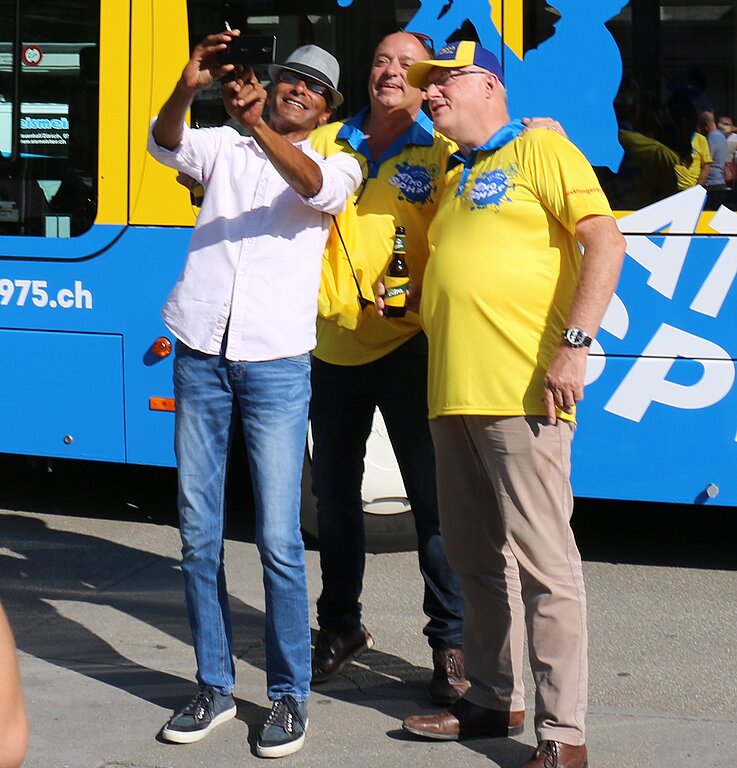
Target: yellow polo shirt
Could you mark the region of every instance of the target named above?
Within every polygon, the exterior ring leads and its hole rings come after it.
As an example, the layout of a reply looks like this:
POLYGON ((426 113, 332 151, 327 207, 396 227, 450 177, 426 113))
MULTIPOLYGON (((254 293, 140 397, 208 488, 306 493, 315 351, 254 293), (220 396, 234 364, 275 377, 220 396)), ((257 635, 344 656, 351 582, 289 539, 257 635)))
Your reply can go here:
POLYGON ((675 170, 678 190, 683 190, 695 186, 701 173, 702 168, 705 164, 713 162, 707 138, 698 132, 694 132, 691 142, 692 160, 691 165, 687 167, 681 163, 675 166, 675 170))
MULTIPOLYGON (((477 151, 472 165, 457 165, 449 174, 436 216, 429 230, 430 257, 423 285, 421 318, 430 342, 429 417, 456 414, 508 416, 517 415, 545 415, 542 380, 567 322, 571 302, 577 286, 581 255, 574 233, 579 220, 592 215, 613 215, 590 164, 575 146, 551 130, 536 129, 520 135, 495 151, 477 151)), ((576 418, 561 412, 561 418, 576 418)))
MULTIPOLYGON (((373 300, 375 285, 384 275, 391 256, 396 226, 404 226, 406 233, 407 258, 412 282, 421 283, 428 257, 427 232, 443 188, 446 165, 456 146, 434 131, 430 120, 421 112, 411 128, 381 157, 373 160, 361 127, 368 110, 364 110, 348 121, 332 123, 313 131, 310 138, 313 149, 327 157, 339 151, 348 152, 357 159, 363 169, 364 181, 337 220, 339 229, 366 298, 373 300)), ((377 316, 373 306, 362 312, 356 330, 349 330, 331 318, 318 317, 316 357, 326 362, 339 365, 358 365, 374 361, 391 352, 420 331, 419 315, 408 313, 405 318, 388 320, 377 316)), ((357 291, 348 267, 343 244, 334 228, 328 241, 325 259, 341 268, 340 286, 351 293, 350 309, 357 307, 357 291)), ((330 277, 323 269, 323 281, 330 277)))

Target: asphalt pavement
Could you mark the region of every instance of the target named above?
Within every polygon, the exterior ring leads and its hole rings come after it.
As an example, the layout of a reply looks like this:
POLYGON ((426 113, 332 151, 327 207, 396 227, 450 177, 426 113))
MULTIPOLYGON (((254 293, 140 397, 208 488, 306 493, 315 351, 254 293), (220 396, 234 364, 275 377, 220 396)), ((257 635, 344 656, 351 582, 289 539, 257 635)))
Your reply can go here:
MULTIPOLYGON (((144 478, 156 488, 142 490, 140 473, 133 482, 119 473, 81 472, 65 485, 53 485, 41 472, 6 471, 0 486, 0 593, 16 634, 32 736, 26 768, 186 768, 256 764, 255 740, 269 706, 265 693, 262 584, 258 556, 247 521, 229 528, 226 556, 236 650, 238 716, 193 745, 169 745, 157 737, 172 709, 193 692, 193 662, 183 599, 171 475, 151 469, 144 478)), ((727 768, 735 765, 737 736, 737 559, 734 555, 733 517, 708 540, 704 535, 704 511, 689 516, 651 518, 650 526, 661 529, 657 553, 643 545, 638 511, 619 514, 609 505, 590 505, 601 512, 579 524, 588 590, 590 639, 590 706, 587 737, 591 768, 727 768)), ((281 761, 288 766, 422 767, 477 766, 519 767, 527 760, 535 741, 533 729, 534 690, 528 673, 527 728, 521 738, 445 743, 416 741, 399 730, 402 717, 436 710, 426 699, 431 655, 422 635, 422 587, 414 552, 368 555, 363 603, 365 621, 377 644, 335 680, 316 687, 310 700, 310 725, 304 750, 281 761)), ((308 578, 313 603, 319 591, 318 552, 308 550, 308 578)))

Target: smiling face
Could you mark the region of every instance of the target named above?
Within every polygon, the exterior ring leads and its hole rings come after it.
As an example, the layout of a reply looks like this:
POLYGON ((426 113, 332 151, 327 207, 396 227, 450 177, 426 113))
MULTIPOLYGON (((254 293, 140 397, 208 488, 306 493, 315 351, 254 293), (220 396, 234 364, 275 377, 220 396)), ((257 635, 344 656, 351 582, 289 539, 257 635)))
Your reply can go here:
POLYGON ((375 53, 369 77, 368 89, 372 110, 405 110, 414 116, 420 109, 422 102, 421 91, 409 85, 406 76, 407 69, 414 63, 428 58, 427 52, 417 38, 410 34, 401 32, 389 35, 381 41, 375 53))
POLYGON ((268 101, 270 110, 269 117, 269 124, 278 133, 289 137, 292 142, 306 138, 313 129, 325 123, 330 118, 331 110, 328 102, 329 94, 321 95, 310 89, 308 85, 317 82, 301 77, 289 79, 297 82, 277 81, 271 89, 268 101))

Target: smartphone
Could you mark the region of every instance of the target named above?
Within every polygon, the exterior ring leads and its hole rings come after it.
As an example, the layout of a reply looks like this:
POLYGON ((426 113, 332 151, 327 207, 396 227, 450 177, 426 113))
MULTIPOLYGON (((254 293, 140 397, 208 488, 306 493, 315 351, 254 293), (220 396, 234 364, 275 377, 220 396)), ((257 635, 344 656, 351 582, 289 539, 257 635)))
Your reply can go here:
POLYGON ((245 35, 245 36, 233 38, 225 50, 219 54, 218 61, 222 64, 246 65, 259 64, 270 64, 275 61, 276 51, 276 37, 272 35, 245 35))

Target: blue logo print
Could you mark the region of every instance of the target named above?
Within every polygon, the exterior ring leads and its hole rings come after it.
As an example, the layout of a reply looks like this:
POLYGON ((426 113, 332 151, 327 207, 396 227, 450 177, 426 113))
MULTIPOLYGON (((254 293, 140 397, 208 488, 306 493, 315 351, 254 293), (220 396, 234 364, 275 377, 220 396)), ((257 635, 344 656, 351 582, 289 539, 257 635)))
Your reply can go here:
POLYGON ((474 204, 470 210, 485 208, 490 205, 498 209, 503 202, 512 200, 507 194, 510 186, 507 174, 501 170, 493 170, 480 175, 476 181, 472 189, 468 192, 468 197, 474 204))
POLYGON ((424 203, 431 200, 431 194, 434 188, 430 172, 424 166, 412 166, 405 162, 400 165, 395 165, 397 172, 389 182, 401 192, 400 199, 405 199, 411 203, 424 203))

